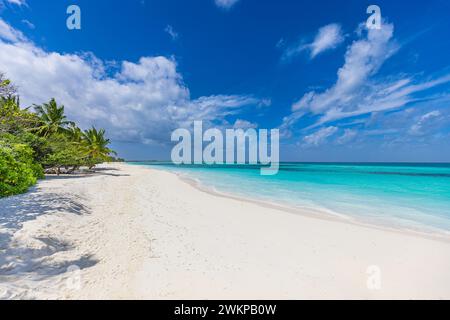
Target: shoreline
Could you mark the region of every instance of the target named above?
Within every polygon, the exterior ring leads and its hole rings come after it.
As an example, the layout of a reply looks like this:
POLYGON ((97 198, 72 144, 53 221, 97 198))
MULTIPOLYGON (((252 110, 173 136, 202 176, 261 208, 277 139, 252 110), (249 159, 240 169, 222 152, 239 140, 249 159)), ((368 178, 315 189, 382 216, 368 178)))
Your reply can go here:
POLYGON ((396 232, 296 214, 288 214, 280 208, 267 207, 258 203, 202 192, 173 173, 146 167, 118 164, 108 164, 100 167, 96 174, 78 177, 53 177, 43 181, 27 194, 0 200, 0 299, 221 299, 445 299, 450 297, 450 243, 396 232), (374 290, 367 285, 373 265, 381 269, 381 288, 374 290))
POLYGON ((170 173, 175 175, 182 181, 205 193, 215 196, 252 203, 270 209, 280 210, 290 214, 296 214, 315 219, 319 219, 341 223, 345 223, 361 227, 369 228, 378 230, 398 233, 406 235, 419 237, 432 240, 436 240, 450 243, 450 232, 429 227, 421 229, 419 226, 417 229, 398 226, 390 226, 381 224, 373 223, 341 214, 325 210, 319 207, 315 208, 309 207, 302 208, 274 202, 257 199, 219 191, 215 188, 206 186, 199 180, 180 173, 171 172, 167 170, 157 168, 153 168, 146 167, 153 170, 158 170, 170 173))

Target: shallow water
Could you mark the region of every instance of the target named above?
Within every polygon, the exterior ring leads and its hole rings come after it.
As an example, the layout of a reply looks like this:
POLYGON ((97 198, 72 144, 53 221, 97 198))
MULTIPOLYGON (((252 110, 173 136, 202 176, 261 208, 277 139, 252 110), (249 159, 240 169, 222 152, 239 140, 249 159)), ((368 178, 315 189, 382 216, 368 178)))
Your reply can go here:
POLYGON ((221 166, 200 166, 188 165, 178 166, 165 162, 141 162, 132 164, 156 167, 178 173, 197 180, 204 186, 222 192, 299 208, 318 208, 326 212, 355 219, 361 221, 392 227, 397 227, 425 231, 437 231, 450 232, 450 164, 340 164, 282 163, 278 174, 274 176, 260 176, 260 166, 225 165, 221 166))

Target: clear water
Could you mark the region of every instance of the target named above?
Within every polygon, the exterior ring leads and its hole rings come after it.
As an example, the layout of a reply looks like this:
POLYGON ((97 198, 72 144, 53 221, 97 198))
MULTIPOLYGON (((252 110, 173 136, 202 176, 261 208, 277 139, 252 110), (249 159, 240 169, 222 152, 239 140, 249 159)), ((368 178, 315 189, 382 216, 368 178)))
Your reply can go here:
POLYGON ((315 208, 330 213, 366 222, 390 226, 426 231, 435 231, 450 232, 450 164, 331 164, 281 163, 279 174, 274 176, 261 176, 259 166, 178 166, 162 162, 135 163, 136 164, 155 167, 181 174, 196 180, 206 187, 213 188, 220 192, 301 208, 315 208))

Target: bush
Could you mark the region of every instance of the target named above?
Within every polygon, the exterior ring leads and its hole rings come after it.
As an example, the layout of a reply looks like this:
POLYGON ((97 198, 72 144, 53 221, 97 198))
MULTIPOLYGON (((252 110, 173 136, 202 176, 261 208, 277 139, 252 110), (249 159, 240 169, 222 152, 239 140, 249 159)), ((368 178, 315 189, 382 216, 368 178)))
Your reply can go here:
POLYGON ((68 137, 62 134, 56 134, 48 138, 48 140, 50 147, 50 153, 49 151, 44 159, 43 158, 42 164, 47 168, 74 167, 78 167, 86 164, 85 158, 86 158, 81 147, 79 143, 71 141, 68 137))
POLYGON ((25 144, 31 147, 33 151, 33 157, 35 162, 41 163, 42 161, 49 152, 51 152, 51 149, 47 140, 41 137, 39 137, 31 133, 27 132, 23 132, 13 135, 6 135, 8 136, 7 140, 4 135, 3 139, 11 143, 16 144, 25 144))
POLYGON ((28 188, 36 183, 38 178, 43 176, 42 166, 33 162, 33 152, 31 148, 26 145, 19 144, 11 145, 7 145, 1 142, 0 143, 0 197, 4 197, 26 192, 28 188))
POLYGON ((21 133, 17 135, 5 134, 0 134, 0 145, 6 146, 13 149, 15 156, 17 161, 20 161, 28 164, 35 174, 36 178, 43 179, 44 177, 42 166, 40 165, 41 161, 45 154, 49 149, 47 141, 30 133, 21 133))

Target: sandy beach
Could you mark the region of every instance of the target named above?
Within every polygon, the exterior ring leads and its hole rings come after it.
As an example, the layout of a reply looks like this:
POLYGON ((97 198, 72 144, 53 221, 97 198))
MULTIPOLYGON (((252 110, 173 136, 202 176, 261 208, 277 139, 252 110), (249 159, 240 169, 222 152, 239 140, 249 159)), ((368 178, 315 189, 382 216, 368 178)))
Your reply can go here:
POLYGON ((315 217, 313 212, 295 213, 254 203, 206 193, 171 173, 127 164, 101 165, 99 172, 92 175, 72 177, 49 177, 26 194, 0 200, 0 299, 316 299, 450 299, 450 242, 446 239, 435 239, 315 217))

